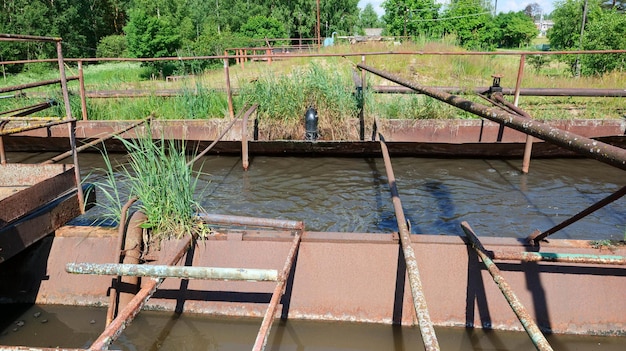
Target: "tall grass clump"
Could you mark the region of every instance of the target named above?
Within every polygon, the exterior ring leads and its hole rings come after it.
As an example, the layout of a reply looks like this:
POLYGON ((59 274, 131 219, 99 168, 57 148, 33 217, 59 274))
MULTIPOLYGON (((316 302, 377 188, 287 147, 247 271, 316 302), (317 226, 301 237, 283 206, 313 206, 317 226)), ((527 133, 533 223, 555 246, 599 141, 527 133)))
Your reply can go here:
MULTIPOLYGON (((259 118, 268 121, 280 122, 283 136, 298 134, 303 127, 301 121, 305 112, 309 106, 313 106, 317 109, 319 117, 320 133, 322 137, 343 130, 346 119, 356 117, 357 111, 357 100, 354 94, 354 87, 349 71, 343 71, 334 65, 323 67, 326 63, 313 62, 306 66, 294 68, 290 73, 278 76, 272 72, 267 72, 257 78, 252 82, 242 85, 242 94, 249 103, 259 103, 259 118)), ((335 133, 334 138, 341 137, 335 133)))
POLYGON ((197 218, 196 213, 202 211, 200 204, 193 198, 197 190, 199 172, 194 172, 191 165, 188 165, 184 142, 163 139, 153 140, 150 133, 139 138, 127 140, 119 138, 129 152, 129 162, 119 166, 118 176, 114 176, 115 173, 108 155, 104 152, 107 176, 104 182, 95 185, 110 203, 108 218, 119 220, 122 204, 134 197, 138 198, 138 208, 148 217, 142 227, 149 230, 150 235, 145 239, 147 245, 153 243, 157 244, 163 240, 175 238, 179 239, 187 235, 197 238, 205 237, 209 232, 203 223, 197 218), (125 197, 119 193, 122 183, 129 190, 125 197))

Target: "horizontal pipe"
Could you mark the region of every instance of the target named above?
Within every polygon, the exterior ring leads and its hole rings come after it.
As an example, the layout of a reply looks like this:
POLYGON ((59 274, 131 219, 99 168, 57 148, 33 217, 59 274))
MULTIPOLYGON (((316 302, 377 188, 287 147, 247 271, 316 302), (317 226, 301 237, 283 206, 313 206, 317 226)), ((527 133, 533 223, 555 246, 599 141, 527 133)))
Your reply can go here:
POLYGON ((233 225, 248 226, 265 227, 283 229, 300 230, 304 230, 304 224, 302 221, 298 221, 275 219, 253 217, 239 216, 223 215, 215 214, 201 213, 197 215, 206 223, 212 224, 233 225))
POLYGON ((45 128, 53 126, 67 123, 71 123, 77 121, 74 119, 64 119, 66 120, 53 121, 51 122, 28 126, 22 127, 18 127, 6 130, 0 130, 0 136, 14 134, 41 128, 45 128))
POLYGON ((515 252, 489 251, 487 253, 490 258, 496 260, 504 260, 528 262, 537 262, 541 261, 565 263, 586 264, 626 265, 626 257, 614 255, 600 255, 580 254, 558 253, 536 252, 515 252))
POLYGON ((134 264, 107 264, 85 263, 67 263, 66 268, 67 273, 78 274, 105 275, 162 278, 176 278, 205 280, 262 281, 278 281, 278 270, 263 269, 226 268, 218 267, 200 267, 134 264))
MULTIPOLYGON (((626 50, 588 50, 586 51, 520 51, 464 52, 430 51, 406 51, 400 52, 394 51, 372 52, 346 53, 305 53, 273 54, 271 58, 317 57, 344 57, 393 55, 406 55, 413 56, 417 55, 450 56, 509 56, 532 55, 558 55, 597 54, 625 54, 626 50)), ((252 58, 264 58, 268 55, 223 55, 219 56, 204 56, 182 57, 139 58, 64 58, 64 62, 103 62, 108 61, 131 62, 181 61, 219 59, 252 58)), ((46 62, 57 62, 57 59, 41 59, 37 60, 0 61, 0 65, 20 64, 46 62)))
MULTIPOLYGON (((539 96, 554 97, 563 96, 586 97, 626 97, 626 89, 596 89, 574 88, 520 88, 520 96, 539 96)), ((431 88, 446 92, 450 94, 462 95, 481 94, 489 90, 489 87, 478 87, 470 88, 443 86, 433 86, 431 88)), ((371 88, 374 93, 407 94, 415 94, 415 90, 402 86, 388 86, 378 85, 371 88)), ((515 90, 511 88, 503 88, 502 95, 515 95, 515 90)))
POLYGON ((394 82, 471 113, 498 123, 556 145, 621 169, 626 170, 626 150, 547 125, 541 122, 516 115, 497 108, 493 108, 477 103, 431 88, 422 86, 386 72, 359 63, 357 67, 394 82))
MULTIPOLYGON (((21 90, 37 87, 50 85, 57 84, 61 83, 61 79, 56 79, 52 80, 48 80, 30 83, 12 86, 0 88, 0 93, 4 93, 9 92, 21 90)), ((80 79, 77 76, 67 77, 67 81, 71 81, 80 79)))
POLYGON ((8 34, 0 34, 0 41, 28 41, 51 42, 58 42, 62 41, 62 38, 56 37, 52 37, 36 36, 30 35, 8 34))
POLYGON ((461 226, 472 247, 480 258, 493 278, 495 283, 499 288, 519 320, 530 337, 537 350, 544 351, 549 351, 553 350, 549 343, 518 298, 510 286, 503 277, 499 269, 495 264, 488 256, 485 252, 486 251, 473 231, 467 222, 462 222, 461 226))
MULTIPOLYGON (((87 143, 80 146, 75 149, 76 152, 80 152, 95 145, 112 138, 117 135, 121 134, 142 124, 146 122, 151 121, 153 119, 152 115, 147 118, 138 122, 132 124, 118 131, 109 134, 103 137, 92 141, 87 143)), ((46 161, 42 162, 42 164, 48 164, 55 163, 73 155, 74 150, 70 150, 66 152, 52 158, 46 161)))

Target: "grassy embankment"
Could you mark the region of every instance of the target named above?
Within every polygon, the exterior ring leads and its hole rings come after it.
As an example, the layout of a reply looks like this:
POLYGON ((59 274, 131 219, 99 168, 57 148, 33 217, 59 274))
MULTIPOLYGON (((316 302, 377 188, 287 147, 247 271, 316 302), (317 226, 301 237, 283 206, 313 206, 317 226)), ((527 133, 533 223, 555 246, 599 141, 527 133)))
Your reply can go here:
MULTIPOLYGON (((299 58, 271 62, 247 62, 244 68, 234 65, 230 67, 231 85, 241 93, 234 97, 236 110, 247 102, 260 103, 259 117, 267 123, 281 125, 286 131, 300 127, 303 113, 310 104, 317 106, 322 124, 335 131, 345 128, 345 119, 357 116, 357 109, 352 74, 355 63, 360 61, 360 56, 353 57, 299 58)), ((87 99, 89 119, 141 119, 153 112, 158 118, 176 119, 219 118, 227 117, 227 101, 224 92, 225 82, 223 69, 205 72, 187 79, 170 82, 142 78, 145 69, 138 63, 121 63, 85 65, 86 90, 135 90, 182 89, 180 96, 165 98, 153 96, 129 99, 87 99)), ((377 55, 367 57, 368 64, 427 86, 458 86, 466 88, 490 86, 492 74, 503 74, 502 87, 514 87, 519 63, 519 56, 501 56, 377 55)), ((626 100, 617 98, 521 97, 520 106, 539 119, 577 118, 584 119, 619 118, 626 110, 626 100)), ((416 95, 382 95, 366 94, 366 110, 369 117, 423 119, 475 118, 473 116, 427 97, 416 95)), ((614 72, 601 77, 572 78, 565 66, 553 58, 550 63, 537 72, 527 60, 522 87, 547 88, 623 88, 626 72, 614 72)), ((446 43, 412 43, 395 46, 391 43, 370 43, 359 45, 340 45, 322 50, 326 53, 434 51, 463 51, 446 43)), ((41 65, 18 75, 7 77, 2 85, 6 86, 59 77, 57 71, 41 69, 41 65)), ((0 99, 0 111, 44 101, 44 97, 23 99, 0 99)), ((80 104, 78 96, 78 82, 70 82, 73 115, 80 116, 80 104)), ((43 93, 43 96, 62 101, 58 88, 47 87, 26 91, 43 93)), ((368 74, 368 85, 391 84, 383 79, 368 74)), ((62 105, 37 115, 63 115, 62 105)), ((76 75, 76 69, 68 66, 67 75, 76 75)), ((486 103, 481 98, 471 97, 475 101, 486 103)))

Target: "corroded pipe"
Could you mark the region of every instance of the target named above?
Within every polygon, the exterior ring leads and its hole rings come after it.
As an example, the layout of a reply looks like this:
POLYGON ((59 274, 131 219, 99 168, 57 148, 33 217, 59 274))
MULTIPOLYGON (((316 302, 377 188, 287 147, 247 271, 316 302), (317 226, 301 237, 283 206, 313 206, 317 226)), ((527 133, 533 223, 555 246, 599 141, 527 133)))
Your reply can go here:
MULTIPOLYGON (((149 116, 147 119, 134 123, 127 127, 103 137, 82 145, 76 148, 76 152, 80 152, 86 149, 125 132, 138 126, 148 121, 152 121, 152 116, 149 116)), ((52 159, 42 162, 42 164, 49 164, 57 162, 62 160, 72 155, 72 150, 64 153, 52 158, 52 159)))
MULTIPOLYGON (((91 350, 107 350, 111 343, 113 343, 122 332, 132 321, 141 309, 165 279, 161 278, 147 280, 142 288, 129 303, 105 329, 103 332, 89 348, 91 350)), ((184 256, 191 244, 191 236, 185 236, 179 243, 179 250, 172 256, 164 261, 167 264, 174 265, 184 256)))
POLYGON ((52 37, 36 36, 30 35, 10 34, 0 34, 0 41, 29 41, 52 42, 60 42, 62 39, 58 37, 52 37))
POLYGON ((621 198, 626 195, 626 185, 612 194, 593 204, 575 215, 549 229, 544 232, 537 230, 530 235, 527 239, 531 244, 537 244, 548 236, 574 223, 592 213, 621 198))
MULTIPOLYGON (((520 96, 564 97, 626 97, 626 89, 604 89, 582 88, 522 88, 518 91, 520 96)), ((479 94, 485 93, 490 88, 486 87, 481 87, 467 88, 451 86, 431 86, 430 88, 435 89, 449 93, 458 95, 479 94)), ((390 86, 378 85, 371 88, 374 93, 405 94, 415 94, 415 90, 402 86, 390 86)), ((517 90, 509 88, 503 88, 502 95, 515 95, 517 90)))
POLYGON ((472 247, 481 259, 490 273, 519 320, 531 339, 537 350, 544 351, 549 351, 553 350, 547 340, 522 304, 504 278, 500 272, 499 268, 493 262, 485 252, 486 251, 467 222, 463 221, 461 226, 472 247))
POLYGON ((424 346, 426 350, 439 350, 440 348, 428 310, 424 294, 414 251, 411 246, 411 241, 408 227, 397 188, 395 177, 391 163, 389 153, 385 143, 381 136, 380 144, 382 152, 393 204, 397 221, 401 245, 405 259, 413 300, 414 307, 418 320, 424 346))
MULTIPOLYGON (((0 88, 0 93, 4 93, 9 92, 21 90, 37 87, 50 85, 57 84, 61 83, 61 79, 56 79, 52 80, 48 80, 30 83, 13 86, 0 88)), ((66 81, 71 81, 80 79, 76 75, 71 77, 67 77, 66 81)))
POLYGON ((579 254, 558 253, 536 252, 515 252, 493 251, 487 251, 486 253, 492 260, 506 260, 528 262, 541 262, 539 261, 566 263, 585 264, 621 265, 626 265, 626 257, 614 255, 601 255, 579 254))
POLYGON ((178 266, 156 265, 134 264, 114 264, 82 263, 68 263, 65 270, 69 273, 77 274, 108 275, 138 277, 165 278, 197 279, 202 280, 263 281, 278 281, 278 274, 277 270, 263 269, 233 268, 215 267, 200 267, 178 266))
POLYGON ((626 171, 626 150, 553 127, 541 122, 512 114, 497 108, 493 108, 430 88, 424 87, 383 71, 359 63, 357 67, 404 86, 471 113, 485 118, 538 138, 583 155, 622 169, 626 171))
POLYGON ((224 215, 204 213, 201 213, 197 216, 203 221, 210 224, 235 225, 242 226, 249 226, 296 230, 300 231, 304 230, 304 223, 301 221, 284 220, 276 219, 252 217, 240 216, 224 215))
POLYGON ((301 240, 301 234, 297 233, 294 238, 289 252, 280 276, 279 281, 274 290, 267 310, 264 316, 260 329, 258 333, 252 351, 260 351, 265 349, 273 320, 280 300, 284 292, 291 268, 295 260, 301 240))
POLYGON ((45 128, 53 126, 62 124, 75 122, 74 118, 69 120, 65 119, 66 120, 58 120, 34 125, 19 127, 14 128, 5 130, 0 128, 0 136, 7 135, 15 134, 27 131, 41 128, 45 128))

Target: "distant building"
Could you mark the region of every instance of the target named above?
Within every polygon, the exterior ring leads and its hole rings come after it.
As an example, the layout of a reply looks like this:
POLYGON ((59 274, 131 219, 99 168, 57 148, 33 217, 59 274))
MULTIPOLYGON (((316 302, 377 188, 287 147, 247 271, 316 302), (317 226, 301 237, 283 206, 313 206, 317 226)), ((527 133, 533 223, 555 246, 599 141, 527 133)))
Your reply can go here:
POLYGON ((371 37, 381 36, 383 29, 384 28, 364 28, 365 34, 366 36, 371 37))
POLYGON ((542 37, 546 36, 547 31, 554 26, 554 22, 551 20, 543 20, 543 19, 534 23, 539 31, 539 36, 542 37))

